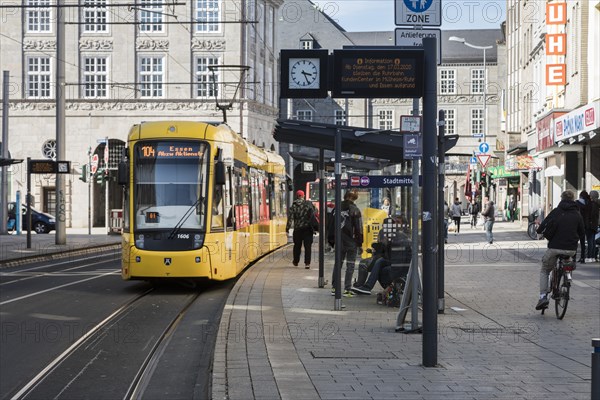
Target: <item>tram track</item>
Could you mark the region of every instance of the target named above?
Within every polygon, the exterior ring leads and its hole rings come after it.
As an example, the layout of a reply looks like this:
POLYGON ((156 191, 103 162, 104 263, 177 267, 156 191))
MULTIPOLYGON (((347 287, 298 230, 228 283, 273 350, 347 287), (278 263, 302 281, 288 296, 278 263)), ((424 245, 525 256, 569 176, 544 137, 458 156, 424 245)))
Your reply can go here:
MULTIPOLYGON (((178 290, 158 288, 151 288, 133 298, 96 325, 43 368, 37 375, 18 390, 10 399, 65 398, 110 398, 137 399, 143 397, 165 353, 177 351, 177 345, 172 345, 172 339, 190 309, 206 292, 202 291, 178 290), (109 393, 103 380, 111 384, 109 393)), ((212 342, 211 349, 208 353, 212 354, 212 342)))

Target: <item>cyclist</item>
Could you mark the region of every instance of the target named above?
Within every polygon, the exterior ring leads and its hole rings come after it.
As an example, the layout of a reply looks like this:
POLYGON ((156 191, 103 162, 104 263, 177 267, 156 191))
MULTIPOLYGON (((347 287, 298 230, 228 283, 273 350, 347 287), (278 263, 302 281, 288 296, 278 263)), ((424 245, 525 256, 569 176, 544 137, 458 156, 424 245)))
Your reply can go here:
POLYGON ((540 225, 537 232, 544 235, 548 240, 548 248, 542 258, 542 263, 540 273, 540 295, 539 300, 535 308, 539 310, 546 308, 550 302, 547 297, 548 285, 548 278, 549 274, 555 266, 558 255, 564 255, 574 257, 576 253, 579 239, 585 232, 584 227, 584 222, 575 199, 575 194, 571 191, 566 190, 561 195, 561 200, 558 206, 550 212, 540 225), (547 227, 553 231, 550 235, 544 231, 547 227))

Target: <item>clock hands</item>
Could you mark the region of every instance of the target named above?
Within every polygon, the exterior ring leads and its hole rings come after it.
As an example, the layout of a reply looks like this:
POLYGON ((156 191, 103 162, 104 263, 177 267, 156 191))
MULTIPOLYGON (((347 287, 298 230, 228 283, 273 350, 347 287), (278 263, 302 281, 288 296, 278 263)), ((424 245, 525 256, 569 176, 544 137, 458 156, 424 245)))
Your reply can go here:
POLYGON ((312 77, 313 74, 305 71, 304 70, 300 73, 305 77, 307 84, 310 84, 309 77, 312 77))

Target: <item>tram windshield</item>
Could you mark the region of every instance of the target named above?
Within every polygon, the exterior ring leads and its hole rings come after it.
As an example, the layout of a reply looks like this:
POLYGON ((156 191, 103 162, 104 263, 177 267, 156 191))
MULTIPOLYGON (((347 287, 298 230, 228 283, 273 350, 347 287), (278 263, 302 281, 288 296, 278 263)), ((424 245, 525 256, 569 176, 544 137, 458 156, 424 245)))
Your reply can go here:
POLYGON ((208 163, 208 146, 205 142, 191 141, 144 141, 136 144, 134 150, 134 201, 135 229, 170 229, 177 230, 182 229, 205 230, 208 163))

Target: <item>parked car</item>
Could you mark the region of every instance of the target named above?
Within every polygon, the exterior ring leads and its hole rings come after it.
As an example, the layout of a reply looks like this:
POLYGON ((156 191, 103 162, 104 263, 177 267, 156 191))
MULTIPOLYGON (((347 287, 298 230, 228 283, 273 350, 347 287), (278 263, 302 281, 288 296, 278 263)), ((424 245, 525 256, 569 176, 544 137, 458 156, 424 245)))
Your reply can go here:
MULTIPOLYGON (((55 217, 49 214, 35 210, 32 206, 31 210, 32 230, 39 234, 44 233, 48 233, 56 229, 55 224, 55 217)), ((8 230, 16 229, 15 224, 16 219, 15 206, 16 206, 15 202, 8 203, 8 230)), ((28 225, 27 222, 27 206, 22 204, 21 208, 22 230, 27 230, 28 225)))

